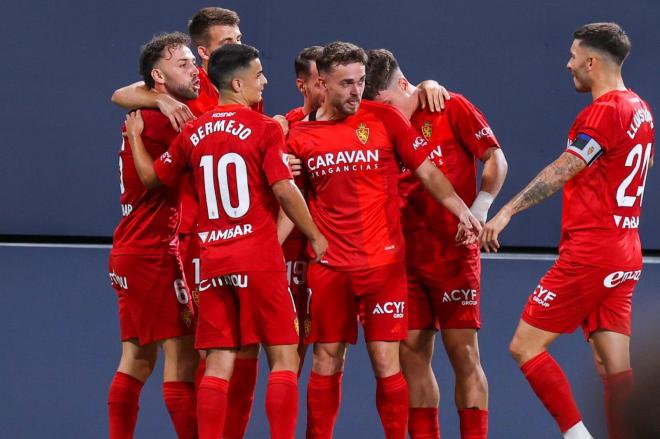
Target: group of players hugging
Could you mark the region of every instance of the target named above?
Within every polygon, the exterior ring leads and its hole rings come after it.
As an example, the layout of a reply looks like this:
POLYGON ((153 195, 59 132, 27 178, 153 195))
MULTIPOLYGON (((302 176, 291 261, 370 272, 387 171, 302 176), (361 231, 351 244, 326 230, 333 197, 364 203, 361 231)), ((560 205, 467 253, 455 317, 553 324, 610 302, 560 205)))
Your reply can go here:
POLYGON ((653 161, 653 119, 646 103, 622 84, 621 67, 631 45, 624 31, 614 23, 591 23, 576 30, 567 67, 578 91, 591 93, 594 101, 580 113, 570 130, 567 148, 487 223, 488 208, 504 183, 508 163, 483 114, 462 95, 448 92, 434 80, 412 86, 388 49, 366 51, 346 41, 303 49, 295 60, 296 84, 304 99, 304 105, 274 119, 263 114, 262 92, 267 82, 257 49, 242 44, 237 13, 213 6, 198 11, 189 22, 189 36, 178 32, 158 35, 141 48, 140 71, 143 81, 115 91, 112 101, 128 110, 119 160, 122 218, 116 230, 108 267, 118 297, 122 355, 108 395, 110 438, 133 438, 141 388, 151 374, 161 348, 164 355, 163 398, 179 438, 244 438, 252 407, 260 345, 270 366, 265 405, 272 438, 293 439, 298 415, 298 379, 308 343, 312 345, 311 375, 307 384, 307 438, 331 438, 339 410, 347 344, 355 344, 361 323, 376 382, 376 404, 385 438, 439 438, 439 389, 430 363, 438 330, 456 378, 455 399, 462 439, 488 437, 488 384, 480 362, 477 334, 480 327, 480 249, 498 251, 498 236, 513 215, 564 189, 564 207, 559 258, 531 294, 509 348, 528 382, 567 438, 589 438, 564 373, 546 349, 561 334, 583 327, 604 382, 609 438, 628 438, 622 411, 633 384, 629 355, 631 296, 641 272, 641 248, 637 230, 646 174, 653 161), (202 63, 197 67, 192 42, 202 63), (479 180, 477 159, 484 164, 479 180))

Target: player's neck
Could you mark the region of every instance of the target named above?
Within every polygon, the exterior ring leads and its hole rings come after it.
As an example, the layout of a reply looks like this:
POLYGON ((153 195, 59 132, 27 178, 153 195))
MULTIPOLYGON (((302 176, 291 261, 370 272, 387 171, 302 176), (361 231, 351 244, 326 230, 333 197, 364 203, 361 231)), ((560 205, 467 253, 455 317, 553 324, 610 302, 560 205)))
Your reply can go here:
POLYGON ((416 87, 409 84, 409 90, 410 94, 406 103, 406 107, 400 109, 406 117, 406 118, 411 119, 412 115, 418 110, 420 106, 419 97, 420 90, 416 87))
POLYGON ((180 102, 185 102, 185 99, 183 99, 179 97, 168 92, 168 91, 164 85, 165 84, 160 84, 156 83, 152 89, 154 91, 157 93, 163 94, 167 95, 180 102))
POLYGON ((332 105, 328 103, 324 103, 317 111, 316 118, 317 121, 328 121, 339 120, 344 119, 347 115, 342 112, 338 110, 332 105))
POLYGON ((625 92, 626 88, 621 75, 608 75, 594 81, 591 89, 592 99, 595 100, 599 98, 605 94, 616 90, 625 92))
POLYGON ((219 98, 218 105, 239 105, 247 107, 253 105, 245 99, 242 95, 236 93, 226 92, 219 92, 219 98))
POLYGON ((307 115, 314 111, 320 110, 320 108, 315 106, 310 99, 305 98, 303 104, 303 114, 307 115))

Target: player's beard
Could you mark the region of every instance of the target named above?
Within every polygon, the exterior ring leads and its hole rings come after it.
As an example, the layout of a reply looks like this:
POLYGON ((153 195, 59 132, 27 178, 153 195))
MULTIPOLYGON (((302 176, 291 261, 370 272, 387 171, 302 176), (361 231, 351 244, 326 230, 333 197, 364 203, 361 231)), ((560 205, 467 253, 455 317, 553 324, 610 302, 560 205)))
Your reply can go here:
POLYGON ((199 95, 199 90, 194 87, 194 82, 190 81, 189 83, 185 84, 179 84, 181 83, 173 84, 166 84, 166 86, 168 93, 178 99, 183 101, 197 98, 199 95))
POLYGON ((336 108, 340 109, 341 113, 347 116, 355 114, 359 110, 360 102, 361 102, 359 97, 353 97, 353 96, 339 103, 341 104, 336 108))

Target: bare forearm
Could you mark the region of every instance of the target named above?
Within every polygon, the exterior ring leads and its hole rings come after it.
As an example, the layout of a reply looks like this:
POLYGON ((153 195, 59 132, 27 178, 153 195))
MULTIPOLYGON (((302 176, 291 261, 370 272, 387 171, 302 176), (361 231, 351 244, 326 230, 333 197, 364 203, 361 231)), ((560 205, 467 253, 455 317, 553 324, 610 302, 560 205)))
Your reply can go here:
POLYGON ((579 172, 586 167, 586 163, 579 158, 569 153, 563 153, 560 157, 544 169, 519 193, 502 208, 507 210, 510 215, 514 215, 540 203, 562 188, 564 184, 579 172))
POLYGON ((426 162, 419 167, 416 173, 423 185, 431 194, 436 200, 458 217, 469 209, 455 191, 450 181, 446 178, 442 172, 429 162, 426 162))
POLYGON ((141 108, 158 108, 157 95, 158 94, 148 89, 144 82, 137 82, 119 89, 114 92, 111 99, 114 104, 129 110, 141 108))
POLYGON ((483 169, 480 188, 480 191, 487 192, 496 198, 505 181, 508 169, 508 165, 505 157, 501 150, 498 148, 489 152, 483 163, 483 169))
POLYGON ((286 215, 300 230, 304 235, 310 239, 314 239, 318 236, 319 231, 312 219, 304 199, 298 188, 295 185, 292 180, 283 180, 273 184, 273 190, 278 200, 283 211, 286 215))
POLYGON ((128 140, 131 146, 134 164, 138 175, 143 185, 148 189, 160 186, 160 182, 153 168, 153 160, 149 153, 148 153, 140 136, 131 135, 128 140))
POLYGON ((284 212, 282 209, 280 209, 277 223, 277 227, 278 241, 282 245, 292 231, 294 227, 294 224, 284 212))

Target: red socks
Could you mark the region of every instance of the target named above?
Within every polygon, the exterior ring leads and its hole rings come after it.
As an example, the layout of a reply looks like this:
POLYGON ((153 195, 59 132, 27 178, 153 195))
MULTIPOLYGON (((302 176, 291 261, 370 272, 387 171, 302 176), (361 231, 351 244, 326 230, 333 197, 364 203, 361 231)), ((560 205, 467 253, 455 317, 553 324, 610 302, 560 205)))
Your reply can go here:
POLYGON ((127 374, 117 371, 110 386, 108 397, 109 423, 109 435, 110 439, 132 439, 137 419, 139 398, 143 383, 137 379, 127 374))
POLYGON ((270 439, 294 439, 298 410, 298 397, 297 376, 296 372, 283 370, 270 373, 266 393, 266 412, 270 426, 270 439))
POLYGON ((460 420, 460 425, 461 439, 486 439, 488 432, 488 410, 472 409, 459 409, 458 412, 460 420))
POLYGON ((190 382, 177 382, 172 381, 168 382, 164 382, 162 388, 163 398, 168 411, 176 431, 178 439, 197 439, 197 433, 196 402, 195 396, 194 383, 190 382))
POLYGON ((438 414, 438 408, 411 408, 409 409, 408 432, 411 439, 440 439, 440 432, 438 414))
POLYGON ((224 428, 222 439, 241 439, 244 437, 251 414, 251 410, 254 398, 254 392, 257 380, 258 367, 258 363, 257 359, 245 358, 236 358, 234 365, 234 370, 229 385, 226 422, 224 428))
POLYGON ((341 398, 341 385, 343 374, 342 372, 329 376, 320 375, 312 371, 310 375, 307 391, 307 431, 306 435, 307 439, 331 439, 333 435, 333 430, 339 410, 341 398))
POLYGON ((607 375, 603 377, 605 402, 605 410, 607 422, 608 436, 611 439, 627 439, 631 437, 627 429, 624 417, 626 406, 634 386, 634 382, 632 368, 612 375, 607 375))
POLYGON ((407 431, 409 404, 408 387, 403 375, 400 371, 398 374, 383 378, 377 378, 376 405, 384 430, 386 439, 405 439, 407 431))
POLYGON ((521 370, 534 391, 546 408, 555 419, 562 433, 566 431, 576 424, 581 421, 581 416, 574 400, 569 383, 561 368, 547 351, 546 351, 529 360, 521 366, 521 370))
POLYGON ((204 376, 201 381, 199 387, 197 401, 197 410, 199 439, 218 439, 221 437, 225 420, 227 404, 227 396, 229 384, 227 380, 210 376, 204 376))

